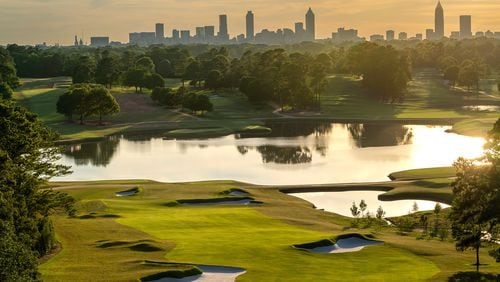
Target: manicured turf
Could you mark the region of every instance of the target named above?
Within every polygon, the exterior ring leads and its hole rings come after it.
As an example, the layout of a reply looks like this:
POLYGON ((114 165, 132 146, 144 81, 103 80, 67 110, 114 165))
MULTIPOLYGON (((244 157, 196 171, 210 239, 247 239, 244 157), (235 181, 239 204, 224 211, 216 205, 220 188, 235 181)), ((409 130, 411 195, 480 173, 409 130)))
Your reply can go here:
MULTIPOLYGON (((211 264, 241 267, 249 270, 237 281, 375 281, 390 280, 396 276, 399 280, 420 281, 437 277, 442 281, 455 272, 472 270, 473 266, 466 264, 473 261, 473 253, 457 254, 452 243, 433 241, 418 241, 413 238, 396 236, 390 227, 376 232, 376 237, 385 241, 384 245, 370 247, 355 253, 328 255, 311 253, 293 249, 292 245, 315 241, 341 234, 357 232, 367 234, 375 230, 343 230, 351 224, 349 219, 311 208, 310 204, 300 199, 282 194, 275 190, 227 181, 174 184, 141 181, 109 181, 103 182, 58 183, 56 189, 64 189, 80 201, 78 206, 82 215, 96 212, 88 219, 73 219, 57 216, 55 222, 58 235, 63 244, 63 251, 40 267, 45 280, 80 280, 84 281, 117 280, 126 281, 165 271, 162 267, 153 267, 141 264, 142 260, 211 264), (179 199, 195 199, 215 197, 232 188, 241 188, 265 204, 254 207, 185 207, 181 206, 167 207, 164 203, 179 199), (137 196, 117 198, 114 193, 138 186, 142 190, 137 196), (143 251, 160 249, 165 251, 143 251), (106 248, 98 247, 105 244, 106 248)), ((491 266, 486 269, 492 272, 500 272, 491 266)), ((485 258, 485 262, 493 262, 485 258)))
POLYGON ((391 173, 389 176, 390 179, 399 181, 404 180, 413 180, 433 178, 447 178, 456 176, 456 169, 453 167, 439 167, 435 168, 416 169, 403 171, 391 173))

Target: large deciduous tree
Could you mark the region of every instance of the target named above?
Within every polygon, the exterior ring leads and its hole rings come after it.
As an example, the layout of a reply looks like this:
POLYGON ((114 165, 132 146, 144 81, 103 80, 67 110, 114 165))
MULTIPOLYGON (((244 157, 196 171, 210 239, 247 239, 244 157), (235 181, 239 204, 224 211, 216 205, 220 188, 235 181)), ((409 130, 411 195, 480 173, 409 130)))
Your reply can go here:
POLYGON ((472 160, 468 160, 461 158, 454 164, 458 171, 457 178, 452 184, 454 199, 450 216, 452 223, 453 237, 455 238, 457 250, 463 251, 469 249, 474 249, 476 252, 476 265, 478 271, 480 266, 479 251, 483 242, 498 235, 498 229, 500 210, 500 160, 499 156, 500 142, 500 120, 498 120, 490 134, 485 160, 488 164, 480 165, 476 165, 472 160))

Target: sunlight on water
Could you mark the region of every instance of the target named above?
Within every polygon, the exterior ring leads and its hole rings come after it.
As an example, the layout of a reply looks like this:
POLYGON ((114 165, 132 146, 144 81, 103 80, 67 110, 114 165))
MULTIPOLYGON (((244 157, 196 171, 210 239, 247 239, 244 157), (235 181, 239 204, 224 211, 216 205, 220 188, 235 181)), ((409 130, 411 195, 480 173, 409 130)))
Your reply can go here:
POLYGON ((433 127, 417 125, 413 126, 369 124, 363 125, 341 124, 289 124, 274 127, 272 136, 253 138, 241 138, 233 136, 203 140, 166 140, 156 137, 112 137, 105 141, 66 146, 61 163, 73 166, 73 174, 56 180, 148 179, 170 182, 209 180, 235 180, 259 184, 311 184, 349 182, 384 181, 391 172, 408 169, 451 165, 460 156, 472 158, 481 156, 484 139, 462 136, 444 132, 451 127, 437 126, 433 127))
MULTIPOLYGON (((315 205, 319 209, 323 209, 327 211, 346 216, 352 217, 350 209, 354 201, 359 207, 359 202, 364 199, 367 204, 367 211, 374 216, 379 206, 381 206, 386 213, 385 217, 392 217, 405 215, 410 213, 415 202, 417 203, 418 211, 424 211, 433 210, 437 202, 429 201, 423 201, 419 200, 415 201, 411 200, 385 201, 379 201, 377 196, 385 192, 371 191, 352 191, 350 192, 329 192, 307 193, 301 193, 289 194, 291 195, 305 200, 315 205)), ((442 208, 450 207, 447 205, 441 204, 442 208)))

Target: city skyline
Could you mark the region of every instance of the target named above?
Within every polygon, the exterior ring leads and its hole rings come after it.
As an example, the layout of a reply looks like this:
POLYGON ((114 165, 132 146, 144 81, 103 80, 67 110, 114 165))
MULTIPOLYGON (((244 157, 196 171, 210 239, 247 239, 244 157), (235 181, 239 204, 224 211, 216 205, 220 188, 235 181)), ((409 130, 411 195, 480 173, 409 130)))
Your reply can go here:
MULTIPOLYGON (((20 11, 15 9, 18 3, 11 0, 4 0, 6 9, 0 10, 0 44, 14 43, 23 44, 35 44, 43 42, 50 44, 58 43, 71 46, 75 34, 81 37, 83 32, 85 42, 90 43, 90 36, 109 36, 112 41, 128 42, 128 33, 138 31, 154 31, 154 23, 164 23, 165 32, 168 37, 172 30, 190 30, 193 35, 196 26, 219 25, 218 15, 226 14, 230 39, 240 34, 246 34, 246 13, 253 10, 255 34, 264 29, 274 30, 288 28, 294 30, 295 22, 303 22, 306 28, 304 13, 311 5, 316 15, 316 39, 330 38, 332 33, 339 27, 354 28, 359 30, 360 36, 368 38, 371 34, 385 34, 385 30, 394 30, 397 34, 402 31, 409 34, 424 33, 427 28, 434 28, 436 1, 419 1, 419 5, 401 9, 406 5, 390 0, 376 6, 359 7, 359 4, 366 1, 355 0, 348 3, 339 3, 342 1, 313 1, 302 4, 298 1, 291 4, 283 4, 280 10, 284 12, 273 18, 269 13, 271 8, 254 8, 260 6, 270 6, 260 1, 247 1, 239 6, 237 11, 233 8, 234 4, 223 1, 208 6, 217 6, 220 12, 205 12, 199 15, 198 7, 192 7, 190 13, 184 11, 178 12, 176 16, 168 16, 177 13, 172 9, 167 9, 160 18, 158 11, 147 13, 156 0, 144 1, 139 4, 130 0, 118 2, 110 0, 92 1, 93 9, 101 13, 115 7, 113 16, 104 23, 99 24, 99 28, 91 26, 99 21, 102 17, 96 17, 83 22, 81 15, 69 20, 67 24, 57 28, 52 20, 44 19, 44 23, 32 27, 33 33, 19 32, 30 27, 28 21, 18 26, 15 22, 22 19, 13 20, 10 11, 20 11), (138 7, 144 7, 143 12, 139 9, 135 16, 129 19, 120 17, 120 10, 127 6, 131 10, 133 2, 138 7), (368 19, 360 16, 367 14, 377 17, 384 15, 385 21, 374 21, 368 24, 368 19), (397 18, 413 13, 413 19, 406 16, 407 20, 398 22, 397 18), (46 32, 35 32, 39 28, 46 32), (421 15, 417 22, 416 15, 421 15), (186 24, 192 19, 192 24, 186 24), (221 8, 222 3, 227 3, 221 8), (332 18, 332 13, 337 16, 332 18)), ((473 18, 472 31, 500 30, 500 20, 495 17, 495 10, 500 11, 500 3, 490 3, 480 0, 483 4, 483 9, 477 9, 478 3, 469 6, 463 1, 443 1, 445 28, 445 36, 449 36, 451 31, 459 31, 459 15, 471 14, 473 18)), ((42 3, 57 3, 64 6, 65 0, 28 0, 43 7, 42 3)), ((54 10, 46 16, 57 14, 54 10)), ((84 5, 82 2, 72 6, 84 5)), ((66 14, 72 15, 71 11, 66 14)))

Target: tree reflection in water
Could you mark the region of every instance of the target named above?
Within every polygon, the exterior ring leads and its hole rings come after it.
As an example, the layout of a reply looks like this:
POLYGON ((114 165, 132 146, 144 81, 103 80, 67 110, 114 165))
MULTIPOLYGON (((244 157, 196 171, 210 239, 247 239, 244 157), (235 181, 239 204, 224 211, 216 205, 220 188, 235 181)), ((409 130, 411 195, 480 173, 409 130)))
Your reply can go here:
POLYGON ((90 143, 86 143, 74 145, 68 145, 64 146, 63 150, 63 154, 74 159, 76 165, 79 166, 86 165, 101 166, 105 167, 109 165, 115 153, 120 142, 120 136, 112 136, 103 141, 90 143))
POLYGON ((311 152, 308 148, 302 147, 284 147, 269 145, 259 146, 258 145, 257 150, 262 156, 263 163, 289 164, 299 164, 308 163, 312 162, 312 156, 311 152))
POLYGON ((353 139, 355 145, 360 148, 405 145, 412 144, 413 136, 412 130, 402 124, 349 124, 347 127, 353 139))

